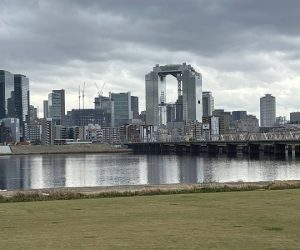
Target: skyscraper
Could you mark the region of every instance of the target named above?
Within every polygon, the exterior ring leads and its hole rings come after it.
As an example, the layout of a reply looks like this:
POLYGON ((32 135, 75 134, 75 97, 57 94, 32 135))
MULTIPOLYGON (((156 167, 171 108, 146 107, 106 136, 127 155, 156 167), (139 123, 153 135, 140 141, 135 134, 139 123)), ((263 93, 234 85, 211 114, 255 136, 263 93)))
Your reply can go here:
POLYGON ((107 97, 99 95, 100 96, 96 97, 94 102, 95 104, 95 109, 98 113, 101 110, 103 114, 103 117, 110 117, 109 122, 110 125, 108 126, 114 127, 114 101, 109 97, 107 97))
POLYGON ((29 79, 25 76, 20 74, 16 74, 15 76, 14 74, 14 90, 15 108, 16 116, 20 121, 20 125, 22 125, 27 122, 28 124, 29 120, 29 102, 30 104, 29 95, 29 79))
POLYGON ((133 114, 133 119, 138 119, 139 117, 139 98, 136 96, 131 96, 131 110, 133 114))
POLYGON ((8 117, 14 117, 14 102, 13 98, 14 92, 14 76, 13 74, 9 72, 4 70, 0 70, 0 119, 8 117))
POLYGON ((61 89, 63 90, 52 90, 52 94, 51 92, 48 96, 48 117, 51 118, 54 125, 65 125, 65 90, 61 89))
POLYGON ((48 108, 49 104, 48 106, 48 100, 44 100, 43 103, 43 118, 48 118, 49 116, 48 110, 49 106, 48 108))
POLYGON ((29 105, 29 123, 32 124, 36 122, 38 118, 38 109, 33 106, 34 105, 29 105))
POLYGON ((114 126, 116 126, 118 127, 123 125, 127 123, 132 119, 131 102, 131 93, 129 92, 125 93, 110 93, 110 98, 113 100, 114 104, 114 126))
POLYGON ((203 113, 203 117, 213 116, 212 115, 212 113, 214 109, 214 97, 213 97, 211 92, 202 92, 202 99, 203 113))
POLYGON ((167 121, 166 102, 166 75, 173 75, 177 80, 178 100, 176 106, 178 104, 177 111, 181 110, 182 114, 176 114, 176 121, 182 117, 183 121, 202 121, 202 75, 199 73, 190 65, 183 63, 182 65, 178 64, 161 66, 157 65, 154 67, 152 71, 145 76, 146 96, 146 124, 157 126, 162 125, 167 121), (178 107, 182 105, 182 109, 178 107))
POLYGON ((260 98, 260 123, 261 127, 270 127, 274 126, 276 118, 276 101, 275 97, 270 94, 265 94, 265 96, 260 98))

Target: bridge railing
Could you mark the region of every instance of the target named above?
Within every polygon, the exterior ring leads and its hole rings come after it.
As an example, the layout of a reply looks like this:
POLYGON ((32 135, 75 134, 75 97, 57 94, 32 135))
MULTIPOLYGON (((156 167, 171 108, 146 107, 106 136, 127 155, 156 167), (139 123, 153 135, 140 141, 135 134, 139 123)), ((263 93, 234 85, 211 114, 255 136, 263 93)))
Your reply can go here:
POLYGON ((269 141, 296 140, 300 140, 300 131, 290 131, 288 132, 279 132, 259 133, 243 133, 225 134, 219 135, 219 141, 269 141))

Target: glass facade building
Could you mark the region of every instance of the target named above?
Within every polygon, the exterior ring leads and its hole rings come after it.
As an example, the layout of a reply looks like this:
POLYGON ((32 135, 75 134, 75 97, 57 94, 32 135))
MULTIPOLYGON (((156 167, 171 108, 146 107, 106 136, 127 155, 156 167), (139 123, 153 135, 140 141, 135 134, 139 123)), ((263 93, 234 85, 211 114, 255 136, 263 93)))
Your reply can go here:
POLYGON ((10 117, 15 117, 14 98, 14 76, 13 74, 9 72, 4 70, 0 70, 0 119, 10 117))
POLYGON ((136 96, 131 96, 131 109, 133 113, 133 119, 138 119, 139 117, 139 98, 136 96))
POLYGON ((214 109, 214 97, 213 97, 211 92, 203 92, 202 95, 202 99, 203 113, 203 117, 213 116, 212 115, 212 113, 214 109))
POLYGON ((15 92, 14 90, 15 105, 16 119, 17 117, 20 121, 21 126, 22 125, 27 122, 29 121, 29 102, 30 104, 29 95, 29 80, 26 76, 18 74, 14 76, 14 86, 15 92))
MULTIPOLYGON (((167 110, 163 107, 166 107, 166 75, 172 75, 177 79, 178 85, 176 86, 178 91, 178 99, 177 106, 182 105, 182 114, 176 114, 176 118, 187 122, 192 121, 202 121, 202 75, 199 73, 190 65, 184 64, 174 64, 162 66, 156 65, 150 73, 145 76, 146 98, 146 124, 157 126, 164 125, 163 121, 168 120, 162 116, 166 116, 166 112, 161 112, 167 110)), ((178 106, 177 111, 181 110, 178 106)))
POLYGON ((125 93, 110 93, 110 98, 113 100, 114 104, 114 126, 118 127, 128 123, 132 118, 131 99, 131 93, 129 92, 125 93))
POLYGON ((54 125, 65 125, 65 90, 61 89, 63 90, 53 90, 48 96, 48 117, 53 119, 52 120, 54 125))

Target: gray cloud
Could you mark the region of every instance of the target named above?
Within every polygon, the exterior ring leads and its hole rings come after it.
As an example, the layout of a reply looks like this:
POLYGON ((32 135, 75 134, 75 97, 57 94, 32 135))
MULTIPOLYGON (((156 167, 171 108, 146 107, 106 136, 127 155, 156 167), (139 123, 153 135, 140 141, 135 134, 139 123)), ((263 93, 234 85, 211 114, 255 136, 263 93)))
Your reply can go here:
POLYGON ((93 96, 97 93, 93 82, 109 82, 104 91, 129 91, 141 97, 141 108, 144 108, 144 76, 156 63, 163 64, 188 62, 202 72, 204 89, 213 91, 217 107, 223 107, 230 110, 239 109, 247 109, 257 115, 259 111, 259 97, 268 92, 277 96, 278 114, 287 116, 290 111, 299 109, 295 90, 299 81, 299 69, 300 31, 298 27, 298 18, 300 14, 300 2, 296 0, 283 1, 279 0, 189 0, 185 1, 173 0, 162 1, 116 0, 109 1, 87 0, 65 0, 41 1, 1 0, 0 5, 0 42, 1 68, 28 75, 31 81, 32 99, 33 104, 41 106, 41 102, 53 88, 65 88, 67 92, 67 109, 77 106, 78 84, 87 82, 87 105, 93 106, 93 96))

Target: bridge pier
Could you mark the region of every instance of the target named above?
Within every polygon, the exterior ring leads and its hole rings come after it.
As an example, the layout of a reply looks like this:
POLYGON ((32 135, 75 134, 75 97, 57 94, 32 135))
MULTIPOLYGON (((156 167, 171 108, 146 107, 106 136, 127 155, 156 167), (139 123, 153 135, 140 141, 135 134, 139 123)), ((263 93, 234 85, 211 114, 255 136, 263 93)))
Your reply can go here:
POLYGON ((274 154, 274 149, 273 145, 262 145, 264 154, 274 154))
POLYGON ((190 152, 193 154, 199 154, 200 151, 201 153, 201 146, 199 145, 191 144, 190 147, 190 152))
POLYGON ((237 145, 236 150, 237 157, 238 156, 243 156, 245 150, 245 146, 241 145, 237 145))
POLYGON ((170 145, 166 144, 162 144, 161 147, 161 153, 164 154, 168 154, 170 151, 170 145))
POLYGON ((212 144, 208 144, 207 147, 207 152, 210 154, 218 154, 219 152, 219 147, 216 145, 212 144))
POLYGON ((230 155, 236 155, 237 153, 237 145, 233 144, 227 144, 225 148, 227 154, 230 155))
POLYGON ((180 154, 188 152, 187 151, 187 149, 185 145, 181 145, 179 144, 175 146, 175 150, 176 154, 180 154))
POLYGON ((286 149, 287 152, 286 153, 288 158, 291 154, 292 159, 295 160, 297 147, 296 145, 288 145, 287 144, 286 149))
POLYGON ((248 154, 251 155, 259 155, 260 151, 260 145, 258 144, 248 144, 248 154))
POLYGON ((277 155, 287 155, 287 148, 285 144, 274 144, 274 154, 277 155))

